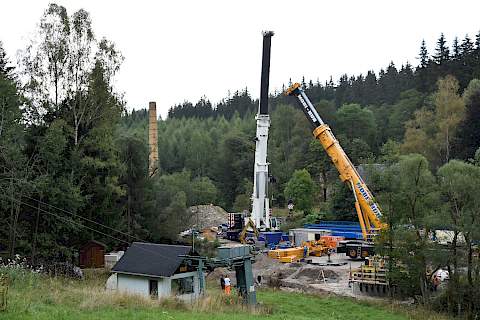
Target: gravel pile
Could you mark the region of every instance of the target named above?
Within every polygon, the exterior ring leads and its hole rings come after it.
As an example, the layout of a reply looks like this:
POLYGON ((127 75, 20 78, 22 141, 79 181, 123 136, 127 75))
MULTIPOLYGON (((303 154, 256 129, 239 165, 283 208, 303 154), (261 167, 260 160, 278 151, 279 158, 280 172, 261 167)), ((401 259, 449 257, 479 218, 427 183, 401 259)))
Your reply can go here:
POLYGON ((228 213, 222 208, 217 206, 211 205, 199 205, 188 208, 191 213, 191 217, 190 227, 200 230, 207 228, 216 227, 220 225, 228 222, 228 213))

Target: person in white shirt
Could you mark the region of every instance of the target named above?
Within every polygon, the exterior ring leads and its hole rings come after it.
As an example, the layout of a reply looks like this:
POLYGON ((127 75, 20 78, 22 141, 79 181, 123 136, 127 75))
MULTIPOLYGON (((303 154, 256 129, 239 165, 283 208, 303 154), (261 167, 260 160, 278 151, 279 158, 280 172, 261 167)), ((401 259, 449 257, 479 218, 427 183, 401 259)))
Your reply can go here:
POLYGON ((230 278, 226 275, 224 278, 225 288, 225 293, 226 295, 230 295, 231 291, 231 282, 230 278))

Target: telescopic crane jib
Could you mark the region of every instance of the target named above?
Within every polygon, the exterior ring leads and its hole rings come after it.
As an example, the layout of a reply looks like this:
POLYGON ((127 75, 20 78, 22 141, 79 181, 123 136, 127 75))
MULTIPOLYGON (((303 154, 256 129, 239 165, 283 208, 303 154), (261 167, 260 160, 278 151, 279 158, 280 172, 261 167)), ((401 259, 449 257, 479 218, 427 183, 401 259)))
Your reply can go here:
POLYGON ((273 31, 263 31, 263 44, 262 61, 260 98, 258 112, 256 116, 256 138, 254 170, 254 181, 252 199, 252 218, 253 222, 258 229, 271 229, 269 201, 268 194, 268 172, 267 151, 268 134, 270 123, 270 117, 268 113, 268 98, 269 80, 270 64, 271 38, 274 34, 273 31))
POLYGON ((324 123, 302 88, 300 84, 295 83, 286 90, 285 94, 297 97, 302 107, 303 111, 314 128, 313 134, 320 142, 328 155, 339 172, 340 179, 351 187, 355 197, 355 206, 364 239, 368 241, 377 233, 379 229, 387 227, 381 220, 382 214, 379 206, 369 189, 344 151, 330 129, 328 125, 324 123))

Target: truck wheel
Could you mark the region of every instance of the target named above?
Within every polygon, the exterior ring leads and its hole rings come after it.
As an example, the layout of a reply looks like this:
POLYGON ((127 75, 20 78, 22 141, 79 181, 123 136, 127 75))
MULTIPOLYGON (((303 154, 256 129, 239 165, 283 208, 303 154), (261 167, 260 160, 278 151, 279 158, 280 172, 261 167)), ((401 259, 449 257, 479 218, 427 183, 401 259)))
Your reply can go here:
POLYGON ((354 248, 350 248, 348 251, 348 256, 352 259, 356 259, 357 257, 357 250, 354 248))

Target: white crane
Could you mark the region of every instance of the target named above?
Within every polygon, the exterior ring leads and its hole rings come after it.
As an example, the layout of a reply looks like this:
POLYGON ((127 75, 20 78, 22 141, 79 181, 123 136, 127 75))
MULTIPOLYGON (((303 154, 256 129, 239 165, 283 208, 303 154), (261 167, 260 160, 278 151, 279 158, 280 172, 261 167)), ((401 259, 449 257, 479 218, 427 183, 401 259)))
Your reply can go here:
POLYGON ((269 80, 270 62, 271 38, 274 34, 273 31, 263 31, 263 44, 260 97, 258 112, 256 116, 256 140, 254 170, 254 181, 252 199, 252 218, 253 222, 257 228, 262 230, 278 229, 278 224, 275 218, 271 220, 268 193, 268 186, 269 180, 267 156, 267 151, 268 135, 270 124, 270 117, 268 113, 268 96, 269 80))

